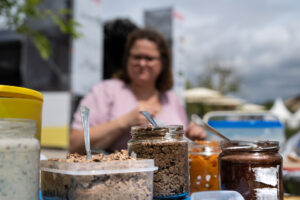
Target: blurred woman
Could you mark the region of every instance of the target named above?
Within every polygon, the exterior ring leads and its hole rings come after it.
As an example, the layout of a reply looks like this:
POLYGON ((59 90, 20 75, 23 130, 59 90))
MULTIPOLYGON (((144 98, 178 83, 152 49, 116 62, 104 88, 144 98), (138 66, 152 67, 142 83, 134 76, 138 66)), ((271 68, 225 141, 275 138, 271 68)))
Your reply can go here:
MULTIPOLYGON (((146 110, 158 121, 167 125, 172 124, 181 124, 185 126, 187 136, 194 139, 203 139, 205 135, 202 128, 192 123, 187 124, 187 118, 184 107, 175 93, 170 90, 173 85, 173 80, 171 66, 171 58, 167 44, 163 37, 158 33, 152 30, 144 29, 138 29, 129 34, 126 45, 124 54, 122 70, 116 78, 103 81, 93 87, 90 93, 81 101, 80 105, 84 105, 90 108, 90 139, 92 148, 102 149, 111 152, 115 150, 126 149, 128 140, 130 139, 130 126, 149 124, 145 117, 138 112, 142 110, 146 110)), ((79 109, 74 115, 74 119, 70 136, 70 152, 84 152, 84 144, 83 133, 79 109)))

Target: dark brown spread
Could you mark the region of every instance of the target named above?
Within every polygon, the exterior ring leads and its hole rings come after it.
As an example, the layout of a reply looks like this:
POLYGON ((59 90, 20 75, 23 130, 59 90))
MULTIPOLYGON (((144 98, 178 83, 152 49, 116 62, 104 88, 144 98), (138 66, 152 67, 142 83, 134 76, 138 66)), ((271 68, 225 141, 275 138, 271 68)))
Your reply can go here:
POLYGON ((263 141, 255 142, 246 142, 232 141, 232 143, 222 143, 222 152, 219 157, 221 184, 221 190, 235 190, 242 194, 245 199, 250 200, 258 200, 262 199, 271 200, 283 200, 282 173, 282 158, 278 152, 278 142, 263 141))

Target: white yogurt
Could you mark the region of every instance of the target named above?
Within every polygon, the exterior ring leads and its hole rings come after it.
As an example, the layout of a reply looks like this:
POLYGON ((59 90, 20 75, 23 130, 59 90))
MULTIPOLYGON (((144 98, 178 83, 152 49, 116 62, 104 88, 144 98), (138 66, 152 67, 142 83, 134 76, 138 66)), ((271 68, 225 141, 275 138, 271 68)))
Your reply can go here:
POLYGON ((35 122, 31 120, 9 119, 0 119, 0 190, 0 200, 7 200, 17 199, 28 200, 38 200, 39 176, 39 164, 40 148, 39 141, 34 138, 35 128, 35 122))

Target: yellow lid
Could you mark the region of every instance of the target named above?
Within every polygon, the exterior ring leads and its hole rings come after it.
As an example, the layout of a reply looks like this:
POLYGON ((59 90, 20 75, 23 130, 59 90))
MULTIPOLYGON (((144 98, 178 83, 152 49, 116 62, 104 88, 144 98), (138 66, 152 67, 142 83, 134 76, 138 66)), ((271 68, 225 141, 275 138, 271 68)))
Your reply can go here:
POLYGON ((33 99, 41 101, 43 101, 43 95, 39 92, 31 89, 20 87, 4 85, 0 85, 0 97, 18 98, 33 99))

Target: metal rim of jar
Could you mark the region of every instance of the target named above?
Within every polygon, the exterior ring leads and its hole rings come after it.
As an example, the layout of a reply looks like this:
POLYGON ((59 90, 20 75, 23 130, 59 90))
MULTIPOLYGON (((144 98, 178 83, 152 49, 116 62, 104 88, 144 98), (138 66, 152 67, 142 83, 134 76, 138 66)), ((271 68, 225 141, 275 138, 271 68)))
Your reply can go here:
POLYGON ((195 143, 191 144, 189 144, 189 153, 193 155, 197 155, 210 154, 208 155, 219 154, 221 152, 220 143, 216 141, 195 141, 195 143), (198 151, 192 151, 195 149, 200 150, 198 151))
POLYGON ((279 150, 279 142, 277 141, 246 141, 236 140, 232 140, 230 141, 221 141, 221 147, 222 151, 251 151, 255 152, 264 151, 275 151, 279 150))
POLYGON ((183 129, 183 125, 169 125, 165 126, 155 127, 149 125, 146 125, 142 126, 135 126, 131 127, 131 134, 132 136, 139 135, 139 136, 144 135, 160 136, 164 136, 168 134, 171 135, 180 135, 184 133, 183 129), (152 134, 149 134, 150 133, 152 134))

